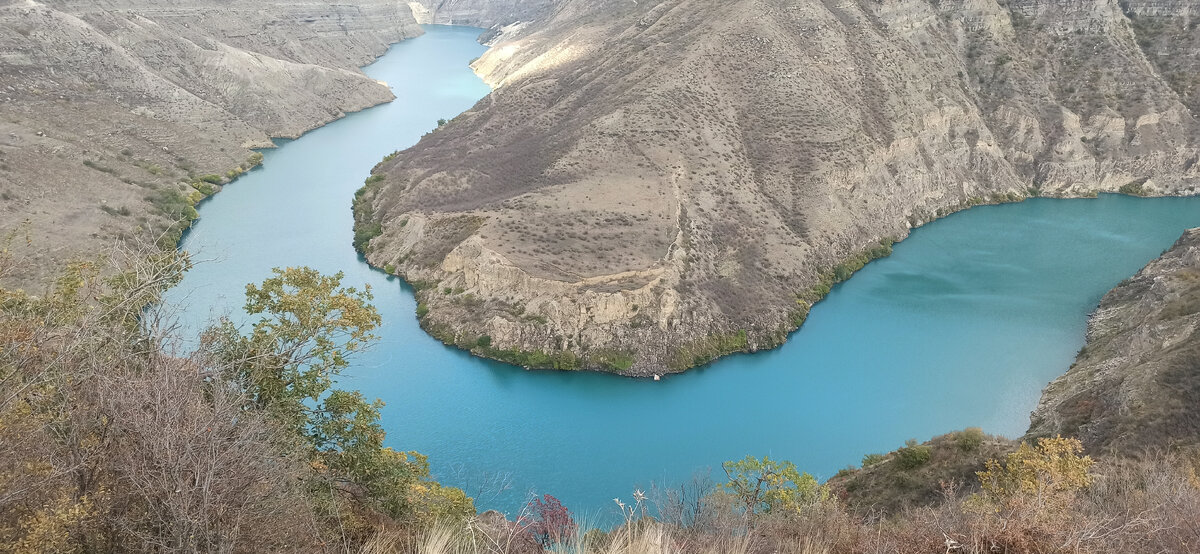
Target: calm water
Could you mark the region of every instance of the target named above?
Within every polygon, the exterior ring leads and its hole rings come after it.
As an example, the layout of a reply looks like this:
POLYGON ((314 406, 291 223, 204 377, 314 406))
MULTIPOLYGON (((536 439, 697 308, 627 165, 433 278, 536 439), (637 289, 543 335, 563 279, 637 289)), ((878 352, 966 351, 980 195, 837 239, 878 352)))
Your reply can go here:
POLYGON ((1042 386, 1068 367, 1083 340, 1087 314, 1107 290, 1168 248, 1186 227, 1200 226, 1200 199, 1138 199, 1108 195, 1096 200, 1033 200, 1015 205, 977 207, 920 228, 887 259, 873 263, 814 308, 806 326, 778 351, 730 357, 710 367, 656 382, 585 373, 527 372, 448 349, 419 330, 411 289, 360 262, 352 248, 351 198, 374 164, 391 151, 410 146, 440 118, 452 118, 489 92, 466 64, 485 50, 474 41, 479 29, 430 26, 425 36, 399 44, 366 72, 391 84, 398 100, 346 118, 266 153, 265 167, 252 172, 202 206, 202 218, 185 240, 185 248, 204 260, 168 298, 193 328, 214 316, 240 310, 245 283, 264 280, 273 266, 309 265, 325 272, 346 271, 345 284, 373 286, 384 321, 380 344, 358 361, 341 382, 382 400, 389 445, 427 454, 438 477, 479 497, 478 507, 513 511, 531 490, 554 494, 578 512, 600 521, 614 514, 612 497, 628 498, 634 486, 684 481, 696 471, 751 454, 787 459, 823 478, 867 454, 894 449, 910 436, 921 439, 971 425, 1012 437, 1023 433, 1042 386))

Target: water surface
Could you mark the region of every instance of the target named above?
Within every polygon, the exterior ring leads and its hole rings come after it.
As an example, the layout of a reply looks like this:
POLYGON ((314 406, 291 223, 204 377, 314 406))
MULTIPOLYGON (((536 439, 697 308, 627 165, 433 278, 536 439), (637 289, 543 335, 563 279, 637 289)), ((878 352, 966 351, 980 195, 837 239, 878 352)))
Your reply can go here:
POLYGON ((634 486, 684 481, 696 471, 750 454, 789 459, 822 478, 870 453, 892 450, 909 437, 921 439, 971 425, 1011 437, 1022 434, 1043 385, 1066 369, 1083 342, 1087 314, 1107 290, 1168 248, 1184 229, 1200 225, 1200 199, 1139 199, 1107 195, 1095 200, 1033 200, 1014 205, 976 207, 916 230, 889 258, 871 264, 814 308, 805 327, 776 351, 727 358, 711 366, 657 382, 586 373, 529 372, 448 349, 419 330, 411 288, 366 266, 352 250, 351 198, 373 167, 385 154, 411 145, 424 133, 473 105, 489 91, 466 65, 485 50, 474 40, 480 29, 428 26, 426 35, 397 45, 366 72, 392 86, 398 100, 348 117, 267 152, 264 164, 201 206, 201 218, 183 244, 203 261, 168 298, 194 329, 213 316, 241 309, 245 284, 266 279, 272 267, 307 265, 328 273, 345 271, 345 285, 372 285, 384 322, 379 345, 356 361, 341 382, 387 402, 383 415, 389 446, 428 454, 435 474, 479 497, 479 508, 515 511, 530 490, 552 494, 597 521, 615 514, 612 497, 628 498, 634 486))

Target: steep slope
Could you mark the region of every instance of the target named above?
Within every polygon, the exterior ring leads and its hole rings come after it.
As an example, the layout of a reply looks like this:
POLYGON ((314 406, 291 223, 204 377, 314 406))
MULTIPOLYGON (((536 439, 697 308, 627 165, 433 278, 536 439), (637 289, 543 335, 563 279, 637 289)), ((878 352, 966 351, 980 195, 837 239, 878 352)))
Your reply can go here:
POLYGON ((409 0, 409 4, 418 22, 426 23, 473 26, 491 28, 500 28, 515 24, 526 23, 541 18, 549 9, 555 0, 409 0))
POLYGON ((0 2, 0 215, 0 233, 26 235, 14 244, 25 249, 27 263, 17 273, 3 277, 7 284, 38 288, 55 267, 118 236, 145 234, 172 242, 181 228, 178 222, 194 216, 191 205, 258 161, 251 148, 270 147, 272 137, 294 137, 346 113, 391 100, 389 88, 366 77, 356 68, 384 52, 388 45, 421 32, 407 6, 382 0, 366 0, 349 5, 299 0, 283 0, 247 3, 224 0, 22 0, 0 2))
POLYGON ((729 352, 774 346, 803 321, 810 303, 914 226, 975 203, 1017 200, 1028 195, 1085 196, 1122 189, 1152 194, 1192 193, 1197 183, 1196 119, 1140 49, 1129 19, 1114 2, 864 0, 855 2, 757 0, 565 1, 557 2, 543 20, 506 32, 475 66, 497 89, 491 97, 380 167, 356 205, 360 243, 371 262, 429 287, 420 292, 422 324, 436 336, 482 354, 531 366, 608 369, 639 375, 684 369, 729 352))
POLYGON ((1106 295, 1090 320, 1087 342, 1071 369, 1047 387, 1031 419, 1030 436, 1078 436, 1091 451, 1137 453, 1140 449, 1200 445, 1200 313, 1200 229, 1189 230, 1169 251, 1106 295))

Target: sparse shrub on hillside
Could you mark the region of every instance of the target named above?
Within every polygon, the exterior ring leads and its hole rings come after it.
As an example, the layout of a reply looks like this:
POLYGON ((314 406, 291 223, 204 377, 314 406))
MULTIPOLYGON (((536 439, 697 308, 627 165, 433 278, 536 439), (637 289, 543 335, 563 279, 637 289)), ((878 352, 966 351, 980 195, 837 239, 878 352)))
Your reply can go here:
POLYGON ((90 160, 83 160, 83 165, 87 167, 103 173, 115 175, 117 172, 113 169, 102 165, 94 161, 90 160))
POLYGON ((986 471, 980 472, 979 477, 985 494, 991 498, 1003 501, 1024 494, 1043 496, 1069 492, 1087 487, 1091 482, 1089 471, 1093 464, 1091 457, 1081 455, 1083 448, 1079 440, 1070 438, 1039 438, 1035 447, 1024 441, 1017 451, 1007 456, 1003 462, 992 460, 988 462, 986 471))
POLYGON ((101 205, 101 210, 110 215, 117 216, 128 216, 132 214, 128 207, 122 206, 119 208, 114 208, 106 204, 101 205))
POLYGON ((962 452, 973 452, 981 446, 986 436, 980 427, 970 427, 954 434, 954 439, 957 446, 962 452))
POLYGON ((886 459, 885 455, 878 453, 872 453, 864 456, 861 463, 863 468, 867 468, 878 464, 882 462, 886 459))
POLYGON ((916 469, 928 463, 931 457, 931 446, 920 444, 914 439, 910 439, 906 441, 905 446, 896 451, 896 461, 899 466, 904 469, 916 469))

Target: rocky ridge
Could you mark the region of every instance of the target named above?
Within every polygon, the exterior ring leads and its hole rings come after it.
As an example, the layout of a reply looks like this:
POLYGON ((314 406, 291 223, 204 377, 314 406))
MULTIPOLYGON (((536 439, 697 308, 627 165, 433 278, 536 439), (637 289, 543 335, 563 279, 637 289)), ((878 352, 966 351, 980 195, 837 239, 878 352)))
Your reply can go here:
POLYGON ((540 19, 550 8, 555 0, 409 0, 409 4, 418 22, 424 24, 462 25, 489 28, 497 30, 514 25, 518 25, 540 19))
POLYGON ((272 0, 252 3, 213 0, 1 0, 0 5, 0 215, 0 231, 27 261, 18 273, 1 277, 10 286, 40 287, 66 261, 96 250, 117 237, 145 235, 171 243, 187 220, 196 215, 191 206, 259 161, 252 149, 272 146, 272 137, 294 137, 348 113, 393 99, 389 89, 357 70, 396 42, 422 33, 407 5, 383 0, 364 0, 349 4, 301 0, 272 0))
POLYGON ((418 284, 422 325, 438 338, 484 355, 532 367, 605 369, 635 376, 682 370, 724 354, 776 346, 803 321, 812 302, 917 225, 978 203, 1016 201, 1031 195, 1086 197, 1103 191, 1142 194, 1193 194, 1200 178, 1190 93, 1161 75, 1161 59, 1198 57, 1186 47, 1148 57, 1145 48, 1171 49, 1170 37, 1192 25, 1186 10, 1148 2, 1018 0, 804 2, 685 0, 640 1, 558 1, 536 22, 511 27, 474 66, 496 89, 492 96, 407 151, 385 161, 355 203, 360 242, 369 260, 418 284), (1149 43, 1132 21, 1151 18, 1166 22, 1160 42, 1149 43))
POLYGON ((1147 448, 1174 448, 1200 445, 1200 417, 1195 408, 1200 405, 1200 228, 1187 231, 1171 249, 1106 295, 1089 321, 1086 344, 1069 370, 1047 386, 1031 418, 1030 437, 1062 435, 1078 437, 1090 451, 1135 454, 1147 448))

